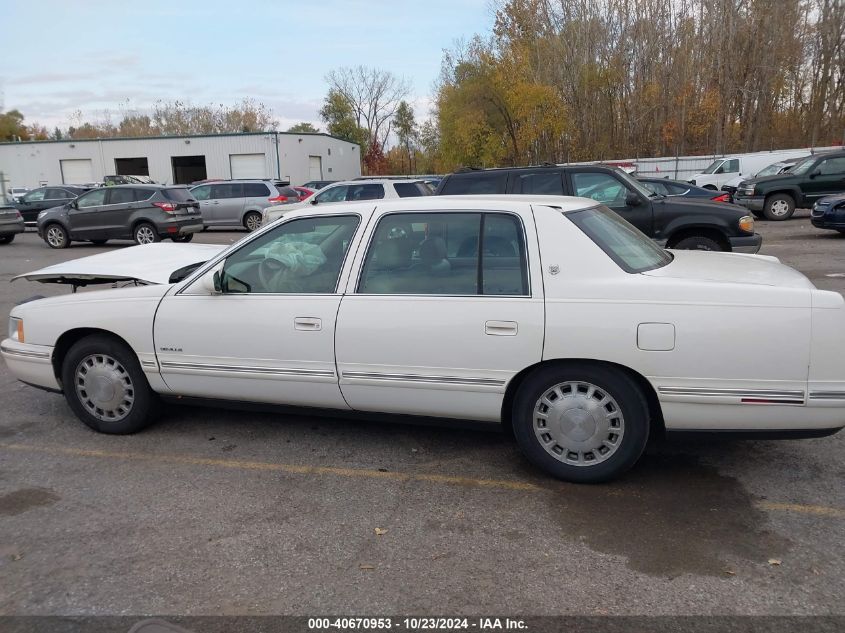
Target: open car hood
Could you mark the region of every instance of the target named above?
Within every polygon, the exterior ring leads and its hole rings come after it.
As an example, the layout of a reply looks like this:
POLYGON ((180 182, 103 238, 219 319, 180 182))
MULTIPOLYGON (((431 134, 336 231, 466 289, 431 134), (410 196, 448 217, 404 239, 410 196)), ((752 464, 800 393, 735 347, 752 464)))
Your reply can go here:
POLYGON ((121 281, 134 281, 146 284, 164 284, 177 282, 198 266, 220 253, 226 246, 220 245, 155 243, 146 245, 130 247, 68 261, 16 276, 12 280, 23 279, 45 283, 56 283, 83 286, 121 281))

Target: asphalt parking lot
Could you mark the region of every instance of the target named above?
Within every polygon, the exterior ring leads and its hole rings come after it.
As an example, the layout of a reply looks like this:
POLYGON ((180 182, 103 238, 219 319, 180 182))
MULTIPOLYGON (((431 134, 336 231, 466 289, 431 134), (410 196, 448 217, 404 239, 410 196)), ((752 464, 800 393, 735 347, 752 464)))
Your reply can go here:
MULTIPOLYGON (((842 597, 845 592, 845 433, 816 440, 655 444, 636 468, 620 481, 600 486, 575 486, 552 481, 530 468, 509 438, 498 433, 443 424, 435 427, 173 406, 157 425, 133 437, 98 436, 76 420, 62 398, 18 383, 0 362, 0 615, 165 614, 203 615, 230 614, 590 614, 845 614, 842 597)), ((788 222, 757 224, 764 237, 763 251, 806 273, 821 288, 845 292, 845 236, 813 229, 804 211, 788 222)), ((5 316, 20 299, 69 291, 9 278, 46 265, 128 245, 77 245, 55 252, 30 231, 0 249, 0 312, 5 316)), ((765 337, 774 345, 790 332, 770 331, 764 323, 737 323, 752 337, 765 337)), ((207 232, 194 241, 229 244, 244 233, 207 232)))

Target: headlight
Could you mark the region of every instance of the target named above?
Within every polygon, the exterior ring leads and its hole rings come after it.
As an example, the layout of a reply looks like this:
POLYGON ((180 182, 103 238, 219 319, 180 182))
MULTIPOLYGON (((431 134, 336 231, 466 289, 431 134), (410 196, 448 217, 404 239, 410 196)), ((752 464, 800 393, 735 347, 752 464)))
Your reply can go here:
POLYGON ((11 317, 9 318, 8 337, 13 340, 21 343, 25 343, 24 336, 23 320, 19 318, 11 317))
POLYGON ((752 185, 746 185, 744 186, 743 186, 738 189, 738 193, 745 195, 751 196, 754 195, 754 186, 752 185))
POLYGON ((754 220, 752 216, 742 216, 739 221, 739 230, 749 233, 754 233, 754 220))

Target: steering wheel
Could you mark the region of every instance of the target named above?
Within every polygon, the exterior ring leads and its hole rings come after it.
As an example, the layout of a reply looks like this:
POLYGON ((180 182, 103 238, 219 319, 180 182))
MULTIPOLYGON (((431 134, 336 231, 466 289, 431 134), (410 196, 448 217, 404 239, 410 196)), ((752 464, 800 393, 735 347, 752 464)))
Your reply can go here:
POLYGON ((266 291, 275 291, 273 284, 281 273, 288 268, 285 263, 269 254, 262 260, 258 267, 258 276, 261 283, 266 291))

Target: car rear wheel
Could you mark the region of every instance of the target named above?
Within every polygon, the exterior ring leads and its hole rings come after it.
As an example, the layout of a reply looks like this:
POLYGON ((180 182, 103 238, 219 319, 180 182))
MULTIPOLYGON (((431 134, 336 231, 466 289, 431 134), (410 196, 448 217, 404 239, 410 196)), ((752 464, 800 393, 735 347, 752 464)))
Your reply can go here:
POLYGON ((691 236, 682 239, 673 244, 670 248, 678 250, 692 250, 715 251, 723 251, 726 249, 718 242, 711 238, 703 236, 691 236))
POLYGON ((45 242, 52 248, 57 249, 62 249, 68 247, 70 243, 69 235, 62 225, 55 223, 47 225, 45 228, 44 235, 45 242))
POLYGON ((91 335, 80 340, 70 348, 62 363, 62 380, 64 394, 69 405, 79 419, 92 429, 108 434, 127 434, 136 432, 153 422, 159 410, 158 396, 152 391, 133 351, 120 341, 105 335, 91 335))
POLYGON ((257 229, 261 226, 262 218, 261 214, 254 212, 250 212, 245 215, 244 220, 244 224, 245 228, 251 232, 257 229))
POLYGON ((162 239, 161 238, 153 225, 146 223, 142 223, 135 227, 133 233, 133 237, 135 242, 140 245, 158 242, 162 239))
POLYGON ((5 236, 0 236, 0 245, 5 244, 11 243, 14 239, 15 235, 7 235, 5 236))
POLYGON ((649 435, 649 414, 645 397, 634 381, 621 371, 605 366, 589 364, 573 364, 541 368, 528 377, 517 393, 513 411, 513 430, 519 446, 529 461, 547 473, 559 479, 580 483, 597 483, 617 477, 629 469, 638 460, 644 449, 649 435))
POLYGON ((780 221, 789 219, 793 214, 795 210, 795 202, 791 195, 785 194, 775 194, 766 198, 764 208, 764 215, 766 219, 771 220, 780 221))
POLYGON ((185 243, 192 241, 194 234, 186 234, 184 235, 178 235, 171 237, 172 242, 185 243))

